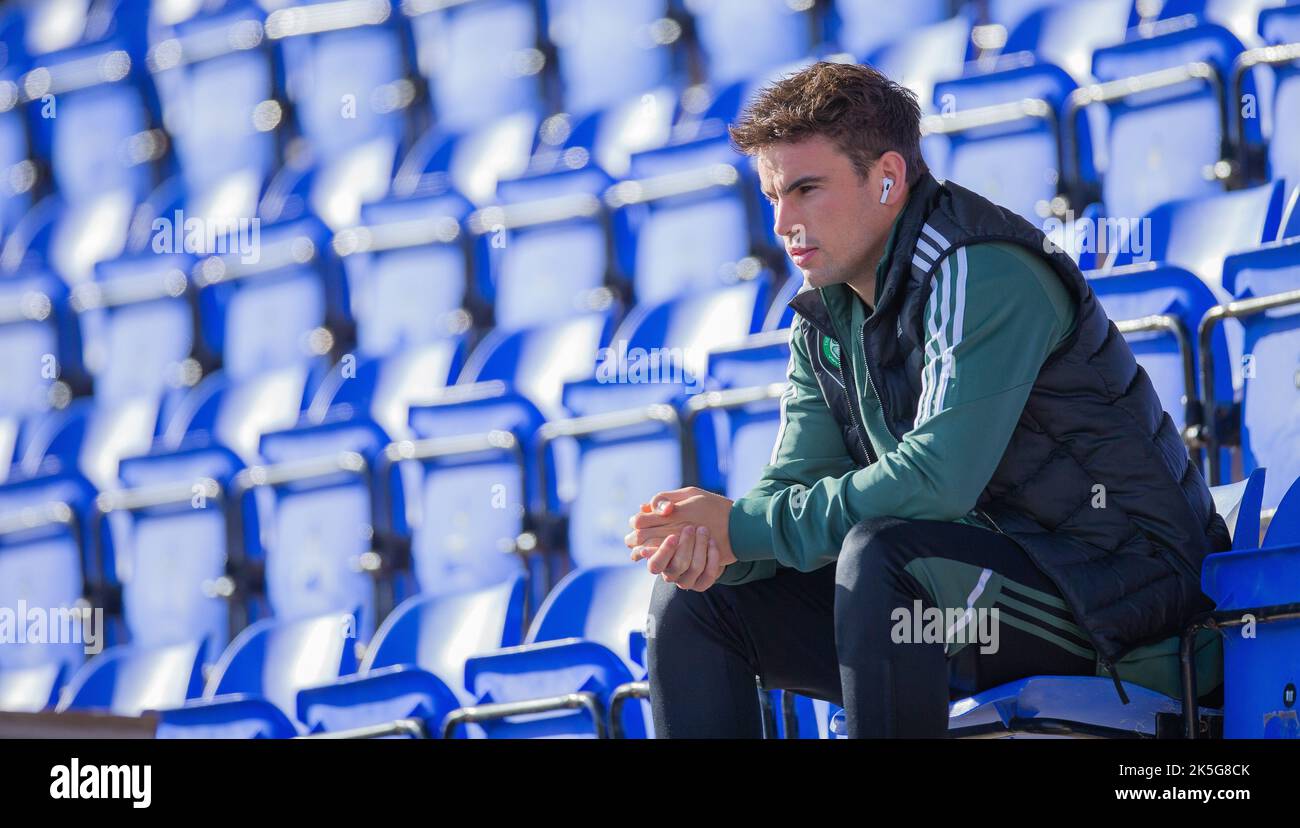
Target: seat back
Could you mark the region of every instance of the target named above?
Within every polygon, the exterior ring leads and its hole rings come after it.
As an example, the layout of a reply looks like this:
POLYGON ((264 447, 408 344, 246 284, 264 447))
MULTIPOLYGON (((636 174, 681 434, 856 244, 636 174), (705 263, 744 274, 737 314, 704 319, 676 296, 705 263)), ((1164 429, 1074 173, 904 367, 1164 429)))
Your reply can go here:
POLYGON ((1267 546, 1263 549, 1226 552, 1209 556, 1203 564, 1203 591, 1216 602, 1216 610, 1248 612, 1257 617, 1252 636, 1233 634, 1224 636, 1224 673, 1225 677, 1224 738, 1300 738, 1300 728, 1294 708, 1286 702, 1300 676, 1300 620, 1267 621, 1260 608, 1292 604, 1300 600, 1300 546, 1267 546))
POLYGON ((463 130, 482 126, 494 119, 521 110, 536 110, 540 108, 542 55, 538 47, 543 32, 536 5, 529 0, 497 0, 487 3, 457 4, 412 4, 410 24, 417 44, 419 73, 427 79, 439 124, 447 130, 463 130))
POLYGON ((750 77, 802 58, 810 49, 813 30, 808 9, 794 6, 781 0, 689 0, 687 7, 694 17, 697 35, 708 65, 708 76, 714 84, 724 84, 750 77))
POLYGON ((1251 471, 1250 477, 1235 483, 1209 487, 1216 511, 1224 518, 1233 542, 1233 549, 1253 549, 1260 545, 1260 524, 1265 475, 1263 467, 1251 471))
MULTIPOLYGON (((1214 293, 1194 274, 1179 267, 1149 265, 1127 268, 1113 274, 1091 273, 1089 282, 1111 321, 1131 324, 1152 316, 1173 316, 1182 327, 1181 332, 1164 328, 1124 331, 1125 338, 1138 361, 1150 378, 1164 407, 1180 432, 1187 423, 1188 404, 1200 399, 1201 366, 1199 325, 1206 312, 1217 303, 1214 293), (1192 371, 1192 385, 1188 389, 1186 373, 1188 357, 1192 371)), ((1211 339, 1215 369, 1215 397, 1221 401, 1231 400, 1232 391, 1232 368, 1225 329, 1220 325, 1211 339)))
POLYGON ((414 575, 420 591, 429 594, 454 593, 509 581, 525 567, 515 543, 525 528, 525 514, 537 505, 535 432, 542 422, 540 412, 526 400, 512 393, 480 399, 412 409, 411 422, 413 434, 420 439, 481 437, 495 431, 512 435, 513 443, 484 444, 403 464, 414 575))
POLYGON ((150 52, 149 66, 192 203, 188 207, 213 216, 252 216, 260 188, 277 164, 277 130, 283 123, 283 110, 276 98, 276 81, 272 50, 263 37, 264 13, 251 3, 230 3, 217 12, 198 14, 165 29, 167 38, 160 38, 150 52), (210 105, 219 99, 221 106, 210 105))
POLYGON ((228 529, 230 517, 227 504, 207 490, 201 481, 211 480, 224 488, 243 464, 227 449, 211 447, 127 458, 120 466, 118 488, 130 492, 176 486, 190 493, 184 499, 130 510, 115 509, 107 516, 113 534, 118 580, 122 586, 124 619, 133 645, 146 649, 195 641, 206 642, 206 656, 215 660, 230 639, 231 606, 222 584, 227 572, 228 529))
POLYGON ((105 710, 119 716, 136 716, 144 711, 178 706, 201 695, 205 645, 201 642, 187 642, 156 648, 145 648, 129 645, 108 649, 87 663, 69 683, 58 710, 105 710))
POLYGON ((571 572, 553 590, 540 608, 529 629, 525 642, 532 643, 577 638, 597 643, 623 658, 631 668, 644 670, 644 666, 633 660, 630 648, 633 642, 633 633, 645 635, 651 593, 656 579, 641 566, 621 564, 592 567, 571 572))
POLYGON ((1078 80, 1090 76, 1093 54, 1097 49, 1123 43, 1128 26, 1128 19, 1133 4, 1128 0, 1088 0, 1084 2, 1064 3, 1054 2, 1040 3, 1035 1, 1028 4, 1039 6, 1021 17, 1015 24, 1007 24, 1009 34, 1002 50, 1004 56, 1030 51, 1038 61, 1058 65, 1078 80))
MULTIPOLYGON (((86 522, 93 491, 85 480, 73 472, 60 475, 7 483, 0 487, 0 572, 0 605, 12 613, 16 629, 0 647, 0 671, 59 663, 78 665, 91 642, 85 635, 96 630, 84 627, 79 606, 84 590, 83 571, 91 571, 91 557, 85 549, 90 534, 86 522)), ((101 623, 98 633, 103 636, 106 631, 101 623)))
MULTIPOLYGON (((1065 71, 1046 63, 937 83, 934 90, 936 108, 942 115, 926 120, 929 129, 943 129, 946 117, 960 117, 964 112, 1028 99, 1044 101, 1049 107, 1047 117, 1031 117, 947 134, 946 169, 934 171, 939 176, 971 189, 1038 225, 1050 212, 1050 203, 1062 188, 1062 178, 1074 171, 1061 169, 1059 127, 1067 97, 1077 86, 1065 71), (998 175, 995 170, 1006 170, 1010 164, 1033 173, 1016 176, 998 175)), ((1092 156, 1091 137, 1085 114, 1076 115, 1074 131, 1081 158, 1089 162, 1092 156)), ((1085 163, 1082 177, 1095 182, 1091 163, 1085 163)))
POLYGON ((378 622, 376 611, 377 569, 369 562, 375 555, 378 520, 371 482, 376 461, 389 439, 374 423, 358 418, 270 433, 262 436, 260 453, 273 468, 292 469, 300 465, 322 463, 322 467, 284 477, 268 487, 271 495, 263 500, 261 558, 265 564, 266 595, 275 616, 286 619, 357 612, 358 626, 354 633, 360 642, 368 640, 378 622))
POLYGON ((469 271, 468 252, 461 224, 471 209, 468 201, 453 192, 438 196, 393 198, 362 205, 360 227, 340 231, 333 240, 333 250, 342 257, 352 318, 356 321, 359 354, 366 357, 384 356, 441 339, 463 330, 469 321, 464 318, 469 271))
POLYGON ((601 198, 613 180, 599 170, 590 168, 500 182, 497 191, 502 206, 483 209, 470 218, 471 231, 492 236, 487 248, 491 268, 490 282, 496 327, 514 329, 570 317, 610 302, 604 286, 612 264, 608 261, 607 217, 601 207, 601 198))
POLYGON ((1144 245, 1137 244, 1135 233, 1130 233, 1128 244, 1121 242, 1120 248, 1111 259, 1111 266, 1120 266, 1139 261, 1155 261, 1183 267, 1198 275, 1216 294, 1222 302, 1228 295, 1223 286, 1222 267, 1225 256, 1257 247, 1275 240, 1280 229, 1286 191, 1285 182, 1279 180, 1253 188, 1174 201, 1155 207, 1143 229, 1149 234, 1144 245))
MULTIPOLYGON (((1233 61, 1243 48, 1239 40, 1226 29, 1215 25, 1203 25, 1096 50, 1093 57, 1093 74, 1099 81, 1108 82, 1201 62, 1208 64, 1220 80, 1191 79, 1172 86, 1140 92, 1105 104, 1110 117, 1104 151, 1108 161, 1103 188, 1103 197, 1109 216, 1134 218, 1145 215, 1160 203, 1222 192, 1222 186, 1213 174, 1214 165, 1224 157, 1227 119, 1226 113, 1235 111, 1238 104, 1225 98, 1233 61)), ((1248 139, 1259 144, 1258 122, 1248 122, 1248 139)), ((1252 78, 1245 78, 1242 94, 1256 94, 1252 78)))
MULTIPOLYGON (((1300 476, 1300 384, 1296 381, 1300 363, 1300 302, 1238 318, 1244 330, 1242 367, 1241 428, 1242 466, 1247 473, 1265 464, 1271 471, 1265 486, 1264 507, 1276 507, 1289 482, 1300 476)), ((1231 258, 1225 262, 1225 285, 1236 299, 1263 297, 1295 290, 1300 272, 1300 241, 1290 241, 1231 258)))
MULTIPOLYGON (((1293 182, 1300 182, 1300 120, 1300 70, 1292 63, 1273 66, 1274 88, 1270 113, 1273 132, 1268 145, 1268 164, 1271 176, 1293 182)), ((1259 16, 1259 32, 1266 45, 1273 46, 1300 42, 1300 6, 1291 5, 1263 10, 1259 16)))
POLYGON ((670 11, 669 0, 641 0, 614 4, 593 0, 547 0, 548 35, 559 51, 560 73, 568 112, 585 113, 622 102, 645 92, 663 81, 672 67, 672 45, 677 39, 672 28, 662 23, 670 11))
POLYGON ((361 666, 361 674, 399 665, 414 665, 439 677, 459 695, 465 695, 464 668, 466 659, 474 654, 517 645, 522 641, 525 581, 522 576, 516 575, 496 584, 466 591, 412 597, 396 609, 382 625, 361 666))
MULTIPOLYGON (((722 489, 732 500, 741 497, 757 483, 763 468, 770 459, 779 428, 781 403, 778 398, 769 397, 737 406, 729 406, 700 416, 719 432, 716 454, 705 456, 696 453, 697 472, 702 487, 722 489)), ((708 375, 723 390, 757 389, 785 384, 790 360, 789 331, 771 331, 751 337, 745 345, 710 353, 708 375)))
POLYGON ((333 614, 293 620, 266 619, 249 626, 229 645, 207 678, 202 699, 209 700, 229 694, 247 694, 264 699, 290 717, 295 713, 297 692, 303 688, 327 683, 355 671, 356 663, 353 642, 355 638, 356 619, 352 614, 333 614))
POLYGON ((726 142, 715 138, 634 154, 629 177, 639 183, 625 182, 611 191, 615 204, 623 204, 631 235, 620 244, 634 246, 634 255, 624 250, 619 259, 633 262, 633 291, 639 304, 654 304, 702 287, 726 284, 757 275, 758 263, 748 257, 757 240, 768 238, 769 226, 757 221, 756 188, 747 164, 726 142))
POLYGON ((604 352, 602 348, 609 336, 613 316, 606 311, 581 315, 514 331, 494 330, 486 336, 467 361, 458 381, 462 384, 499 380, 531 401, 543 412, 555 417, 560 410, 564 384, 590 377, 604 352))

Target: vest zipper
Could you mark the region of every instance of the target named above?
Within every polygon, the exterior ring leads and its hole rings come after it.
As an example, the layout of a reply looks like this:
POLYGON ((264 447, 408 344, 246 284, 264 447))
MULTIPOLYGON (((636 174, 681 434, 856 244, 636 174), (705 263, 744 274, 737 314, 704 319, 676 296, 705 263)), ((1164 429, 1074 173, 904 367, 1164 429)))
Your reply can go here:
MULTIPOLYGON (((855 383, 854 391, 850 392, 847 389, 848 381, 843 366, 843 357, 837 366, 846 391, 846 398, 850 412, 850 417, 854 420, 860 445, 870 465, 877 460, 868 446, 863 435, 865 428, 864 417, 855 413, 854 398, 857 392, 855 383)), ((851 359, 851 353, 843 355, 851 359)), ((868 369, 868 381, 870 385, 870 378, 868 369)))
POLYGON ((866 341, 866 329, 870 320, 863 323, 860 332, 861 342, 863 351, 865 372, 867 376, 868 384, 871 389, 879 407, 887 432, 897 440, 901 442, 902 436, 896 433, 889 417, 884 407, 882 399, 875 384, 871 371, 866 341))
POLYGON ((995 522, 987 512, 981 509, 975 509, 976 513, 984 519, 993 529, 997 533, 1005 536, 1006 532, 995 522))
POLYGON ((1109 674, 1114 684, 1116 690, 1122 703, 1126 705, 1131 702, 1122 685, 1115 666, 1111 661, 1102 659, 1100 664, 1109 674))
POLYGON ((881 412, 882 416, 886 423, 888 429, 888 419, 885 414, 882 400, 872 378, 868 359, 866 341, 866 322, 864 322, 860 330, 861 341, 864 357, 864 365, 869 387, 871 388, 881 412))

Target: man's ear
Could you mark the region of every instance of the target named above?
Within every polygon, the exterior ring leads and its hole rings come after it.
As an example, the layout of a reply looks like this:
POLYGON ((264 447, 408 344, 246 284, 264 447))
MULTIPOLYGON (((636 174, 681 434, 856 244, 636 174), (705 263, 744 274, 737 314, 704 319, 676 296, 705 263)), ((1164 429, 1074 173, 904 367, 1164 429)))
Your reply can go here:
POLYGON ((881 203, 895 203, 896 199, 905 188, 907 180, 907 165, 900 153, 891 150, 886 152, 878 159, 873 168, 874 177, 877 177, 876 185, 878 189, 877 193, 881 196, 881 203), (893 183, 886 188, 884 182, 887 178, 893 183), (888 188, 888 195, 884 192, 888 188))

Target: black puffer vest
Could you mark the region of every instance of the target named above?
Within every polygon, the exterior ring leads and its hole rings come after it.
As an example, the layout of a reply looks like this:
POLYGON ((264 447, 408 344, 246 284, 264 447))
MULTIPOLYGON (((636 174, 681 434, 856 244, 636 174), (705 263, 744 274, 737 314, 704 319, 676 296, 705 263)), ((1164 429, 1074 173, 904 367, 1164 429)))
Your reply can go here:
MULTIPOLYGON (((841 351, 862 347, 871 388, 862 388, 847 357, 838 369, 824 352, 824 337, 839 341, 818 290, 803 291, 790 304, 799 313, 820 386, 843 431, 846 448, 861 466, 877 459, 862 426, 855 395, 877 393, 892 434, 899 439, 913 427, 920 395, 925 333, 923 314, 938 263, 956 248, 992 240, 1020 244, 1048 262, 1070 292, 1077 312, 1074 332, 1043 364, 1007 449, 976 506, 995 528, 1014 539, 1059 589, 1108 670, 1131 649, 1178 634, 1194 614, 1211 606, 1200 590, 1201 561, 1210 553, 1230 548, 1227 525, 1216 512, 1207 485, 1150 382, 1074 262, 1026 220, 953 183, 941 184, 928 174, 916 185, 898 224, 894 250, 876 307, 853 343, 839 343, 841 351)), ((971 292, 980 289, 978 273, 969 275, 971 292)))

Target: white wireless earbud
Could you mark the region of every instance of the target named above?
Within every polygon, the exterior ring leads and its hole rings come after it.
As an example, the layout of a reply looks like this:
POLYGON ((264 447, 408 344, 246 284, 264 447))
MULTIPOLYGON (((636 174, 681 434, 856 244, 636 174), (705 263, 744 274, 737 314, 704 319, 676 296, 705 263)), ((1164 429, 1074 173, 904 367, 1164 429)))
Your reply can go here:
POLYGON ((882 187, 880 201, 881 204, 886 203, 890 191, 894 183, 891 178, 886 177, 882 179, 882 187))

